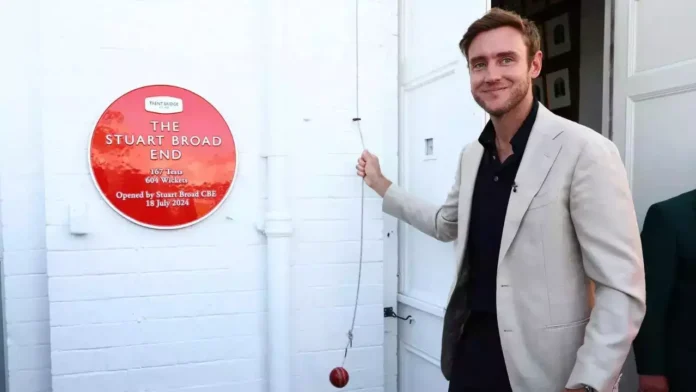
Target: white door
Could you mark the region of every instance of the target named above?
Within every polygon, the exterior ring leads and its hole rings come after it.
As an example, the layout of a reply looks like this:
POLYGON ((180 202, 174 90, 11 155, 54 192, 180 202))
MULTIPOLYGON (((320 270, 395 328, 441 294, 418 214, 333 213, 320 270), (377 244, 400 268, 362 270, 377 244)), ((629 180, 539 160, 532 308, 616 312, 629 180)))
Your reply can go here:
MULTIPOLYGON (((693 114, 696 109, 696 46, 691 44, 692 37, 696 36, 696 3, 692 0, 671 0, 667 2, 654 0, 624 0, 615 2, 614 45, 612 139, 618 146, 628 171, 640 227, 650 205, 657 202, 696 188, 696 130, 693 125, 693 114)), ((637 391, 634 362, 630 356, 620 390, 637 391)))
MULTIPOLYGON (((466 62, 457 45, 469 24, 484 14, 489 7, 489 0, 441 0, 436 2, 408 0, 400 0, 400 57, 399 72, 400 110, 398 168, 400 185, 416 196, 438 204, 443 202, 453 183, 459 153, 464 145, 478 137, 487 119, 485 114, 471 96, 466 62)), ((398 364, 386 362, 388 376, 398 371, 398 392, 447 391, 447 384, 440 370, 441 333, 446 299, 456 270, 452 243, 441 243, 404 224, 399 224, 396 238, 387 238, 388 245, 385 257, 387 264, 399 266, 398 291, 395 310, 398 317, 412 317, 407 321, 390 318, 384 319, 387 327, 397 325, 397 337, 384 343, 398 346, 398 364)), ((395 392, 388 379, 386 391, 395 392)), ((384 225, 395 225, 394 221, 384 225)))
POLYGON ((616 1, 615 20, 614 97, 613 112, 613 139, 623 155, 630 176, 640 225, 649 206, 656 202, 696 188, 696 130, 693 124, 693 117, 696 107, 696 47, 690 42, 696 34, 696 3, 692 0, 669 0, 667 7, 664 1, 643 0, 616 1))

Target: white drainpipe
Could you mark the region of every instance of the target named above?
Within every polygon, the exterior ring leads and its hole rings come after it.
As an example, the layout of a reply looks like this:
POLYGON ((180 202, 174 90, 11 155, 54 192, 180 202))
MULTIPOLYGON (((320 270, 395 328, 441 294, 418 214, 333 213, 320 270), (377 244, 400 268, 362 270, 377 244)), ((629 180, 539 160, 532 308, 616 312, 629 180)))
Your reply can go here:
POLYGON ((267 322, 268 344, 267 356, 269 384, 269 392, 291 392, 291 381, 291 332, 290 312, 291 304, 291 280, 290 249, 292 229, 292 221, 286 207, 285 200, 287 194, 285 184, 286 174, 286 155, 271 153, 267 156, 268 202, 267 211, 265 217, 264 232, 267 237, 267 292, 268 304, 267 322))
POLYGON ((286 46, 287 0, 266 0, 265 26, 258 32, 267 35, 268 47, 261 49, 265 54, 265 73, 266 81, 265 92, 267 100, 266 130, 262 135, 261 142, 262 156, 265 160, 265 187, 267 199, 264 218, 263 231, 267 238, 267 332, 268 336, 266 353, 269 385, 269 392, 291 392, 291 386, 291 261, 290 256, 292 231, 292 219, 288 207, 288 152, 289 114, 290 101, 287 87, 289 80, 287 76, 288 50, 286 46))

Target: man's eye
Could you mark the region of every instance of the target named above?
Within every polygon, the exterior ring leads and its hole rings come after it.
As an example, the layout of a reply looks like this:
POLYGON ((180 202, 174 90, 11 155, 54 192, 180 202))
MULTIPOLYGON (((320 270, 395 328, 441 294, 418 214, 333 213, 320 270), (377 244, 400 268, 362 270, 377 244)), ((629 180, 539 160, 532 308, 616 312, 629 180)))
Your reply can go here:
POLYGON ((513 62, 513 59, 511 58, 503 58, 502 63, 505 64, 509 64, 513 62))
POLYGON ((474 64, 472 68, 475 69, 480 69, 484 67, 484 63, 477 63, 475 64, 474 64))

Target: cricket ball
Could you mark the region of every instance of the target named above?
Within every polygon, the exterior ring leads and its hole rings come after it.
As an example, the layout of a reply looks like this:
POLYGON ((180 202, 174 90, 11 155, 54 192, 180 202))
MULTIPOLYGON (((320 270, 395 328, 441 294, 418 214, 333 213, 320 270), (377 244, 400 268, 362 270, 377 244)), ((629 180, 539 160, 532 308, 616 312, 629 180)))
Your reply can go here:
POLYGON ((337 388, 341 388, 345 387, 348 383, 349 379, 349 375, 346 369, 342 367, 335 367, 330 373, 330 381, 333 386, 337 388))

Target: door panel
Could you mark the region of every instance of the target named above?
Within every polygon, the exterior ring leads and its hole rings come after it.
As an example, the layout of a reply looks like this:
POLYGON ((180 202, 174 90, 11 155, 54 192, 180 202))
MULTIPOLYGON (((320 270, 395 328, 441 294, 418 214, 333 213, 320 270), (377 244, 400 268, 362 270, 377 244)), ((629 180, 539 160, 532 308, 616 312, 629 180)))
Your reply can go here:
POLYGON ((472 13, 471 10, 484 10, 483 6, 476 6, 486 2, 478 0, 469 2, 446 0, 433 2, 410 0, 402 0, 401 5, 401 56, 402 62, 400 71, 402 81, 407 83, 429 74, 445 65, 460 61, 458 53, 458 43, 466 27, 482 13, 472 13))
POLYGON ((403 368, 410 371, 407 373, 402 373, 401 391, 447 391, 448 384, 440 372, 438 363, 432 360, 432 357, 407 344, 402 343, 400 347, 403 357, 403 368))
MULTIPOLYGON (((459 153, 465 144, 477 138, 486 120, 485 112, 476 104, 471 95, 466 61, 458 48, 458 44, 468 25, 483 14, 489 7, 488 0, 441 0, 437 2, 402 0, 400 6, 400 73, 399 178, 401 186, 414 195, 437 204, 442 203, 453 184, 459 153)), ((440 371, 441 334, 445 303, 455 272, 454 250, 452 243, 442 243, 404 224, 399 224, 399 291, 397 309, 399 316, 413 316, 409 321, 399 321, 398 334, 398 353, 399 392, 447 391, 447 383, 440 371)))
MULTIPOLYGON (((614 66, 613 71, 612 138, 622 154, 630 179, 638 220, 641 227, 648 208, 654 203, 696 188, 696 155, 694 151, 696 135, 691 124, 696 96, 696 49, 687 41, 696 34, 696 4, 691 0, 670 0, 667 7, 663 1, 615 1, 614 20, 614 66)), ((637 391, 637 377, 632 354, 625 365, 620 391, 637 391)))
POLYGON ((685 37, 693 37, 696 33, 696 24, 689 21, 696 17, 696 3, 689 0, 672 0, 669 7, 654 1, 638 1, 616 2, 614 89, 614 140, 623 155, 631 181, 640 225, 650 204, 696 188, 696 155, 693 148, 696 137, 691 122, 696 94, 696 49, 684 41, 685 37))
POLYGON ((693 117, 696 91, 692 90, 634 102, 633 149, 633 190, 636 195, 636 207, 640 214, 641 222, 650 204, 692 189, 696 188, 696 159, 695 154, 696 134, 689 124, 693 117))
MULTIPOLYGON (((407 85, 404 89, 403 99, 404 109, 403 136, 405 156, 403 161, 404 185, 412 194, 435 203, 441 203, 452 186, 460 149, 480 130, 481 119, 472 121, 464 116, 464 98, 468 91, 462 82, 461 73, 466 71, 458 61, 432 74, 430 78, 413 86, 407 85)), ((403 294, 443 307, 455 267, 452 245, 438 242, 413 228, 404 228, 403 294)), ((478 107, 468 110, 480 111, 478 107)))
POLYGON ((674 1, 670 0, 669 6, 665 6, 665 2, 653 1, 640 2, 637 6, 633 26, 637 28, 635 32, 635 69, 638 73, 671 65, 688 60, 696 59, 696 46, 685 44, 668 44, 681 42, 686 37, 693 37, 694 30, 693 18, 696 13, 696 2, 679 0, 674 1))

